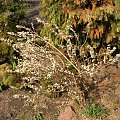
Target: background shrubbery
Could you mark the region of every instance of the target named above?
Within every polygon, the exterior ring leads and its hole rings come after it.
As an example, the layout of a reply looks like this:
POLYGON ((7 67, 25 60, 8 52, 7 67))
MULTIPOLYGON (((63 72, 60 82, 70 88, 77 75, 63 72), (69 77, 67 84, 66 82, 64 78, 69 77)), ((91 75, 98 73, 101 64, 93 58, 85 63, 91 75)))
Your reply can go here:
POLYGON ((19 20, 23 18, 25 13, 24 11, 25 9, 25 4, 24 6, 21 0, 0 0, 0 31, 4 33, 10 31, 8 32, 12 31, 16 31, 16 26, 19 22, 19 20))
POLYGON ((43 8, 42 15, 44 16, 47 23, 44 26, 40 33, 41 36, 46 36, 50 39, 52 40, 55 45, 60 47, 64 50, 67 55, 69 59, 76 62, 79 68, 80 63, 86 60, 86 59, 90 60, 91 59, 95 62, 101 61, 102 60, 106 61, 107 57, 111 57, 118 53, 118 49, 120 48, 120 15, 119 2, 116 0, 117 1, 109 0, 58 0, 60 1, 53 0, 47 1, 49 0, 43 0, 42 2, 43 8), (115 48, 114 51, 109 54, 107 49, 112 49, 115 48))

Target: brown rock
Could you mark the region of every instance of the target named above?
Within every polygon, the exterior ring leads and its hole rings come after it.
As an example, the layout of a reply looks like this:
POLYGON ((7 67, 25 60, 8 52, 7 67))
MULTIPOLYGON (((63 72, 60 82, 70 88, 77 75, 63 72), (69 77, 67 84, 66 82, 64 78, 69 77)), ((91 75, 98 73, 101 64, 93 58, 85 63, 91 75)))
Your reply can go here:
POLYGON ((63 112, 61 112, 59 117, 58 120, 76 120, 75 116, 75 112, 72 110, 71 106, 67 106, 63 112))

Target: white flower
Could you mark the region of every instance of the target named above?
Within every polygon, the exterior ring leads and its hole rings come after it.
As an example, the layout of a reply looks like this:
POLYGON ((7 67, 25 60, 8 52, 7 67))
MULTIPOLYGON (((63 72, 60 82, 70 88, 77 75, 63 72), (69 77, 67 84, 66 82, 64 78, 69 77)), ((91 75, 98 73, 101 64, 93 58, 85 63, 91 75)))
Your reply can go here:
POLYGON ((45 24, 45 22, 39 18, 38 17, 36 18, 37 22, 45 24))
POLYGON ((116 59, 120 58, 120 54, 116 54, 116 59))
POLYGON ((19 98, 21 96, 18 94, 13 95, 14 98, 19 98))

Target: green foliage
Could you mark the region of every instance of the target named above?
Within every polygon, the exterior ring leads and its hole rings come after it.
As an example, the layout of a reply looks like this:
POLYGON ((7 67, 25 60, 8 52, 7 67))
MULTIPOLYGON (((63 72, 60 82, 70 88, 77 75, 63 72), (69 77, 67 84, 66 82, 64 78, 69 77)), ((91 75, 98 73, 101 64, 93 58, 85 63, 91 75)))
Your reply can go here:
POLYGON ((0 84, 0 93, 2 90, 2 84, 0 84))
POLYGON ((24 17, 24 13, 25 7, 22 2, 21 0, 0 0, 0 9, 1 7, 0 12, 0 30, 2 33, 6 33, 8 31, 16 31, 16 25, 20 22, 18 21, 24 17))
POLYGON ((37 113, 39 114, 35 115, 33 120, 43 120, 42 117, 41 113, 37 113))
POLYGON ((86 116, 98 118, 102 119, 106 117, 107 115, 106 111, 99 106, 95 104, 92 104, 81 113, 86 116))
POLYGON ((8 64, 3 64, 1 65, 0 66, 0 85, 2 86, 3 85, 11 87, 19 87, 20 85, 20 83, 18 83, 19 78, 20 79, 17 74, 13 73, 12 72, 12 66, 8 64))
POLYGON ((15 53, 15 52, 10 45, 9 45, 5 42, 4 41, 0 41, 0 64, 5 63, 6 62, 11 64, 13 69, 13 71, 16 67, 17 63, 17 59, 14 59, 20 56, 16 56, 15 53))
POLYGON ((43 8, 43 16, 45 12, 46 13, 45 16, 45 17, 49 19, 51 24, 53 24, 57 23, 57 25, 61 25, 63 18, 62 20, 63 14, 61 13, 62 9, 62 4, 61 3, 65 0, 54 1, 56 0, 50 0, 52 1, 47 0, 43 0, 44 5, 43 8), (47 13, 46 10, 46 6, 47 8, 47 13))
POLYGON ((10 48, 8 44, 5 42, 0 42, 0 63, 2 63, 7 59, 9 52, 10 48))
POLYGON ((9 47, 7 43, 5 42, 0 42, 0 55, 7 55, 9 51, 9 47))
POLYGON ((12 46, 10 46, 7 42, 3 41, 0 41, 0 91, 2 91, 4 87, 13 87, 18 88, 20 87, 20 83, 18 83, 18 82, 20 78, 21 77, 17 74, 12 72, 14 71, 12 70, 15 70, 17 63, 17 57, 20 57, 16 55, 14 50, 13 50, 12 46))

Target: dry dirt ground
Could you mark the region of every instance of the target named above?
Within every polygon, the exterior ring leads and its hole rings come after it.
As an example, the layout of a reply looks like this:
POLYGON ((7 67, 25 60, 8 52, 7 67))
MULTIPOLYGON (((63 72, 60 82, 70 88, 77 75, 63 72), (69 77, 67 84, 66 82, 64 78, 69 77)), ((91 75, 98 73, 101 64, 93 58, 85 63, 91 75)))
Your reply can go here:
MULTIPOLYGON (((5 90, 0 93, 0 120, 33 120, 34 115, 38 113, 41 113, 43 117, 43 120, 57 120, 61 110, 62 108, 64 111, 65 106, 69 105, 69 101, 71 101, 64 96, 62 96, 58 98, 49 98, 45 96, 39 91, 36 93, 29 93, 23 90, 18 90, 12 89, 8 88, 10 89, 5 90)), ((90 92, 90 95, 95 102, 103 106, 107 110, 108 114, 107 118, 104 119, 107 120, 120 120, 120 61, 118 62, 117 62, 112 65, 104 65, 100 68, 99 73, 94 76, 94 80, 96 80, 99 82, 93 88, 90 92)), ((97 119, 91 118, 79 117, 78 120, 95 120, 97 119)), ((71 113, 68 113, 68 117, 69 115, 71 113)))

